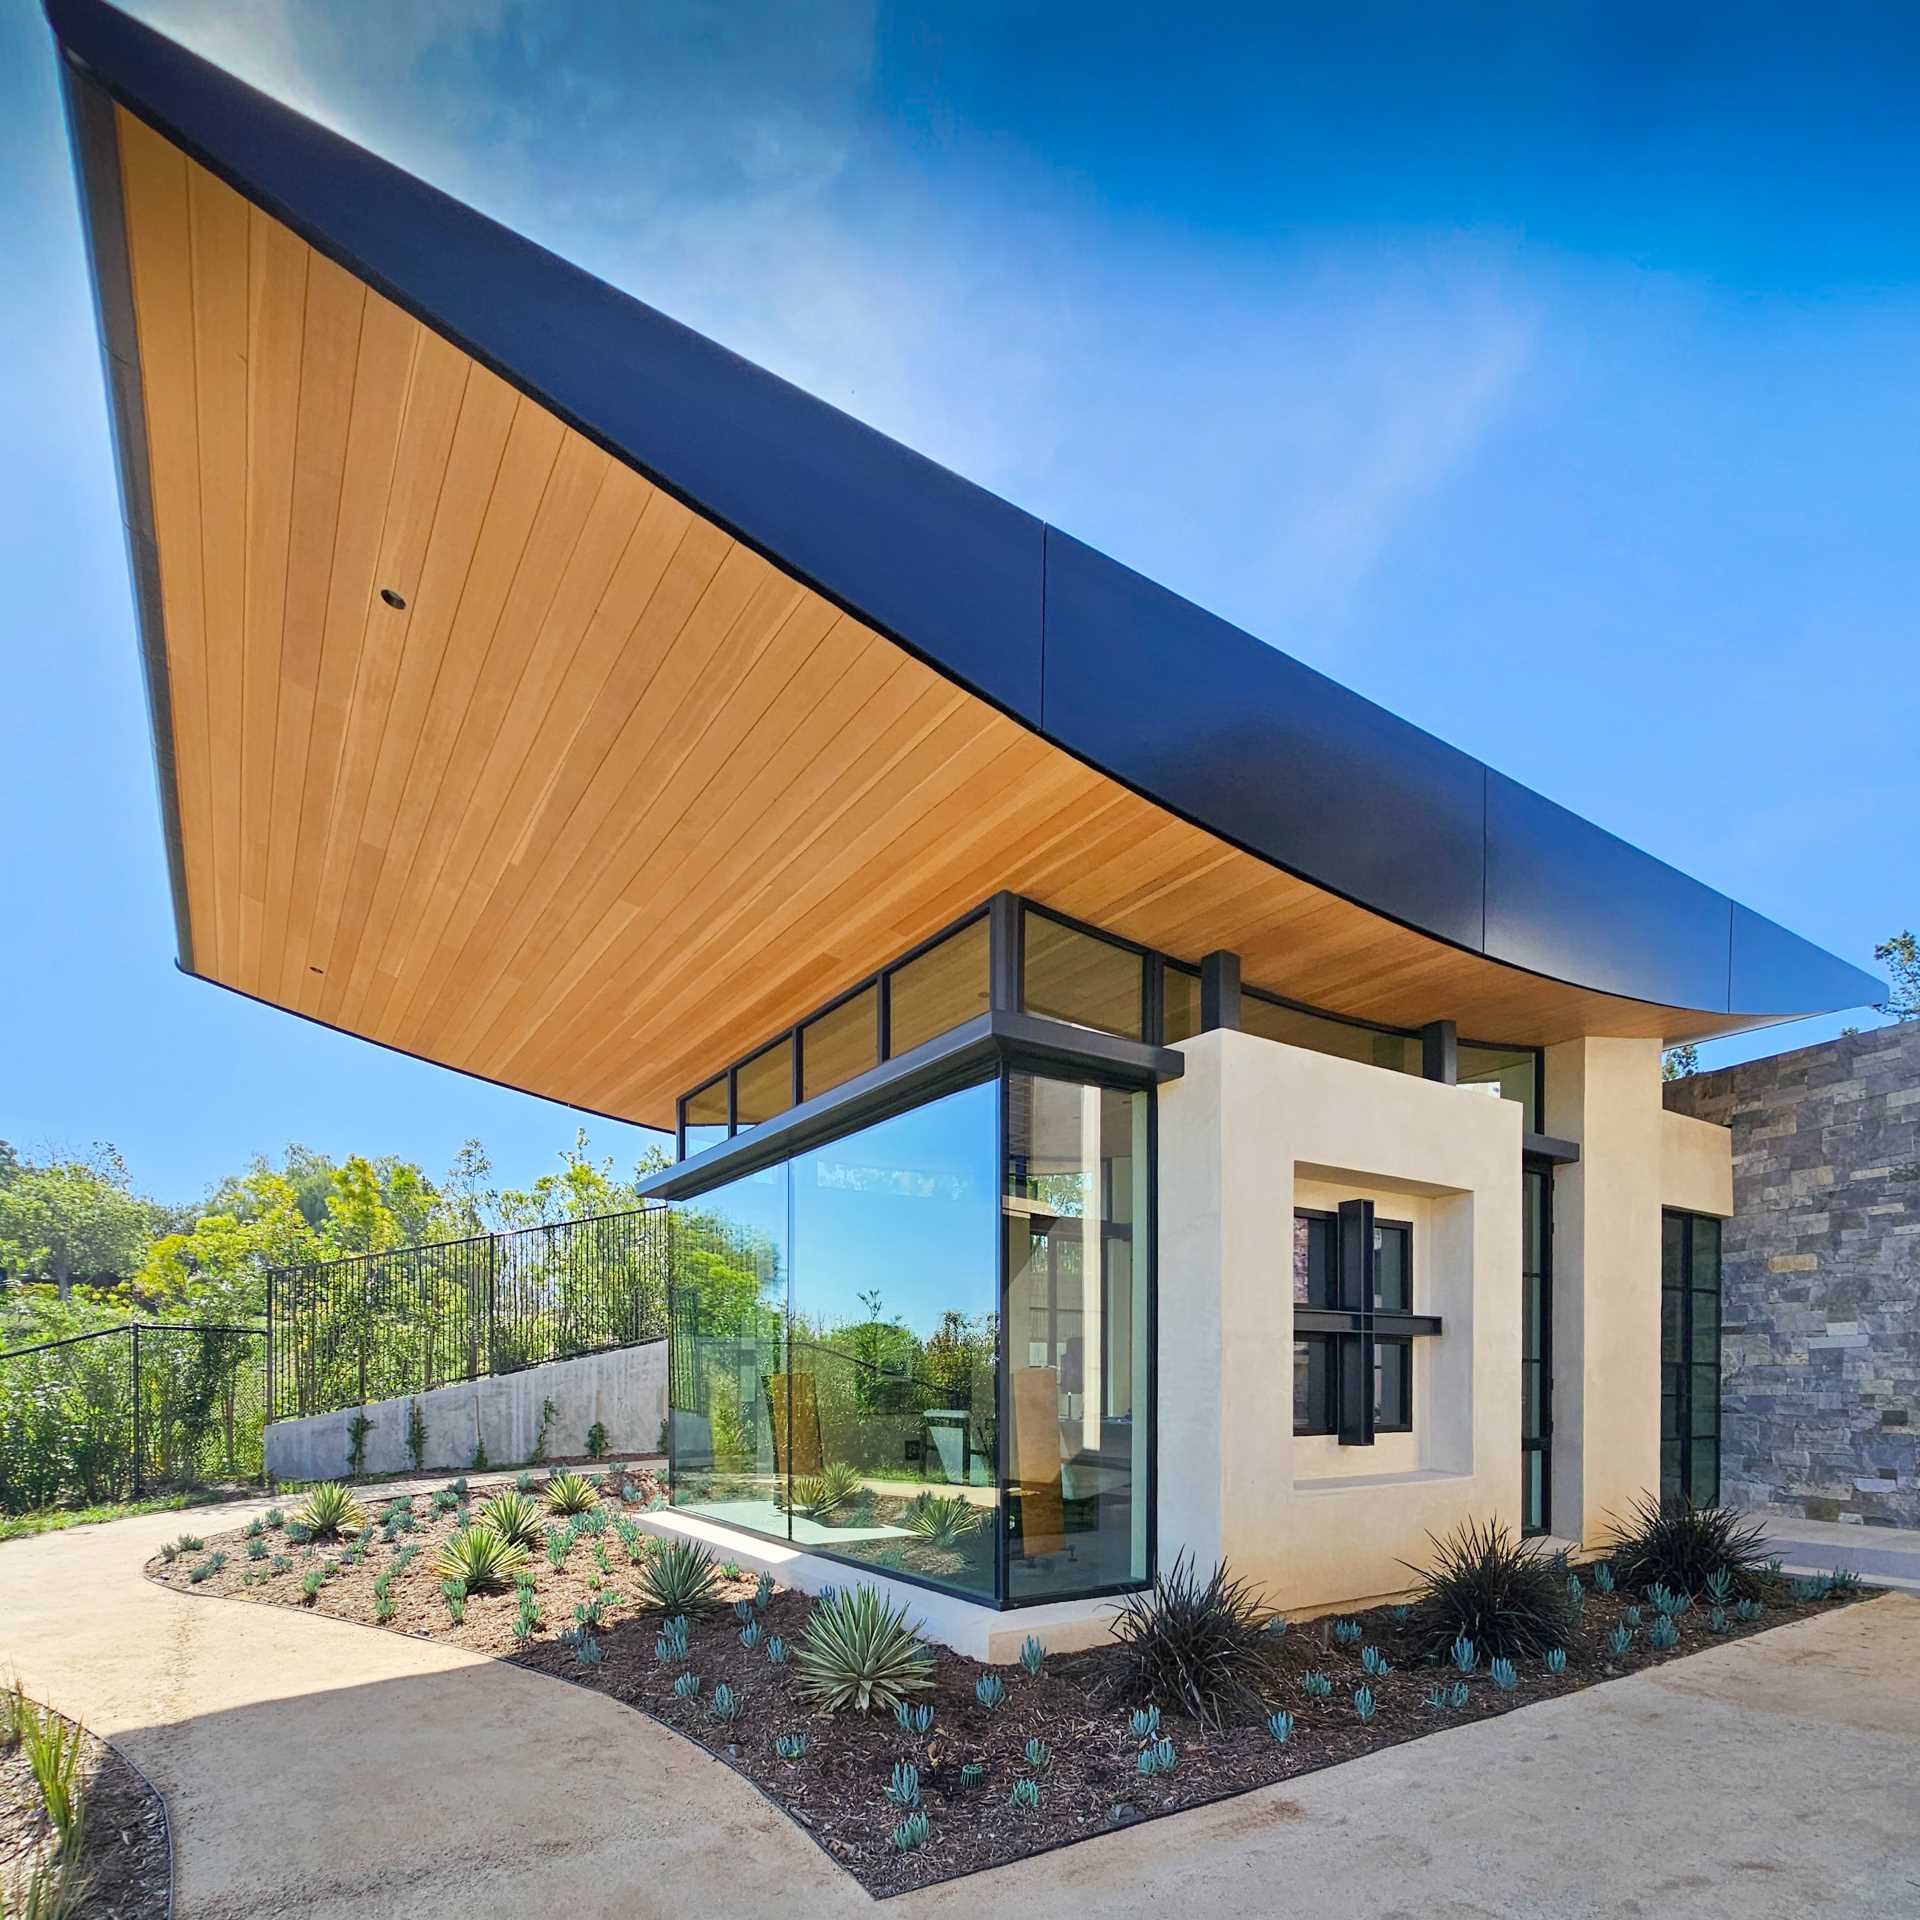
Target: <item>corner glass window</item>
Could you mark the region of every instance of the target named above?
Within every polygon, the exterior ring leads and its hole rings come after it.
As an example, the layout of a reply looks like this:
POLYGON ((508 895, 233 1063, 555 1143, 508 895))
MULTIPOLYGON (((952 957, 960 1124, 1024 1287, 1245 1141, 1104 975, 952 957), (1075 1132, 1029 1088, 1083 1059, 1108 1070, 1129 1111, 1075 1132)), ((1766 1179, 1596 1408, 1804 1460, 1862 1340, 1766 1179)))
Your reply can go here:
POLYGON ((727 1077, 722 1075, 686 1097, 681 1106, 684 1134, 684 1154, 689 1156, 724 1141, 728 1136, 728 1108, 727 1077))
POLYGON ((742 1130, 774 1117, 793 1105, 792 1041, 782 1040, 736 1068, 736 1128, 742 1130))
POLYGON ((1482 1086, 1497 1090, 1498 1096, 1521 1103, 1525 1111, 1524 1131, 1540 1132, 1538 1108, 1538 1054, 1532 1049, 1504 1049, 1461 1045, 1456 1056, 1458 1084, 1482 1086))
POLYGON ((1144 956, 1030 910, 1022 914, 1024 1003, 1029 1012, 1134 1039, 1142 1037, 1144 956))
POLYGON ((924 953, 894 969, 889 976, 889 1055, 895 1057, 987 1011, 989 1000, 989 923, 983 915, 924 953))
POLYGON ((869 986, 807 1024, 801 1031, 803 1097, 810 1100, 876 1065, 877 1057, 877 988, 869 986))
POLYGON ((1014 1072, 1006 1077, 1006 1168, 1002 1205, 1006 1238, 1008 1403, 1012 1423, 1005 1462, 1009 1494, 1008 1599, 1026 1603, 1139 1583, 1147 1577, 1148 1525, 1150 1275, 1148 1132, 1151 1096, 1014 1072))
POLYGON ((677 1206, 671 1291, 670 1462, 674 1506, 811 1551, 991 1602, 999 1535, 998 1280, 995 1243, 999 1082, 989 1081, 951 1094, 677 1206))
POLYGON ((1712 1217, 1670 1210, 1663 1213, 1661 1405, 1661 1491, 1663 1499, 1684 1499, 1697 1506, 1717 1505, 1720 1497, 1720 1350, 1722 1221, 1712 1217))
POLYGON ((1394 1071, 1418 1075, 1422 1068, 1420 1042, 1414 1037, 1380 1032, 1287 1007, 1244 991, 1241 1009, 1241 1028, 1260 1037, 1394 1071))
POLYGON ((1169 962, 1164 968, 1162 1035, 1164 1043, 1170 1044, 1197 1036, 1201 1029, 1201 996, 1199 974, 1169 962))

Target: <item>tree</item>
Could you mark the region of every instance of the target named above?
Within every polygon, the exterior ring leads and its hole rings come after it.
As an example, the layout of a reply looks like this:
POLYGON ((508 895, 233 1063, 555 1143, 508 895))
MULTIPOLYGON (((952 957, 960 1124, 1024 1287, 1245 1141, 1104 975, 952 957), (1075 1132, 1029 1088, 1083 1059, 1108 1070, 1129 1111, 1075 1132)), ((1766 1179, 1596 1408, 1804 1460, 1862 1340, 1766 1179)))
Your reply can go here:
POLYGON ((0 1269, 16 1280, 51 1281, 62 1304, 69 1300, 75 1280, 117 1282, 130 1278, 139 1264, 152 1228, 154 1208, 133 1192, 126 1167, 112 1146, 98 1143, 88 1157, 50 1158, 43 1162, 14 1158, 0 1182, 0 1269))
POLYGON ((1698 1071, 1698 1049, 1694 1043, 1685 1043, 1665 1051, 1662 1056, 1662 1072, 1664 1081, 1673 1081, 1693 1076, 1698 1071))
POLYGON ((1886 965, 1892 980, 1892 991, 1887 1001, 1879 1004, 1876 1010, 1900 1022, 1920 1020, 1920 944, 1913 930, 1907 929, 1876 945, 1874 953, 1875 960, 1886 965))

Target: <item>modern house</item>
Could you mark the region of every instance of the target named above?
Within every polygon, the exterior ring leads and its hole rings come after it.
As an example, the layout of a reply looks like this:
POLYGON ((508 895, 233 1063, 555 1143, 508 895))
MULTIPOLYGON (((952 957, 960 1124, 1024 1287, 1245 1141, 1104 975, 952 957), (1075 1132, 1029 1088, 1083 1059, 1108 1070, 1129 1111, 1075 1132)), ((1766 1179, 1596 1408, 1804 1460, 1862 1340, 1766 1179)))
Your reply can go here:
POLYGON ((1066 1645, 1181 1552, 1231 1563, 1297 1610, 1399 1591, 1427 1539, 1472 1516, 1583 1544, 1643 1490, 1715 1491, 1711 1345, 1717 1221, 1731 1210, 1726 1130, 1662 1109, 1661 1046, 1872 1000, 1877 981, 265 98, 96 0, 52 0, 98 296, 183 970, 313 1020, 490 1080, 675 1133, 679 1158, 653 1189, 675 1205, 670 1515, 660 1520, 812 1586, 859 1571, 902 1583, 938 1635, 998 1658, 1030 1630, 1066 1645))

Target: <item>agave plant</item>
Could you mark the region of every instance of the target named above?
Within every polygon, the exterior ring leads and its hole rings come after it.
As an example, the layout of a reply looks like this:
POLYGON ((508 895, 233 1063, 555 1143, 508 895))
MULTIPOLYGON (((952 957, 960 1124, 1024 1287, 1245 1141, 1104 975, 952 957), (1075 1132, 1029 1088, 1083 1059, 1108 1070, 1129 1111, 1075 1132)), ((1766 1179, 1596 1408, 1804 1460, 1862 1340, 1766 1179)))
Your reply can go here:
POLYGON ((785 1665, 788 1658, 788 1648, 783 1638, 776 1636, 767 1639, 765 1650, 769 1662, 775 1665, 785 1665))
POLYGON ((720 1574, 709 1551, 694 1541, 677 1541, 666 1544, 636 1571, 641 1606, 670 1615, 689 1615, 716 1608, 720 1603, 720 1574))
POLYGON ((980 1526, 984 1511, 961 1495, 938 1496, 922 1491, 905 1509, 899 1523, 926 1545, 938 1549, 956 1548, 980 1526))
POLYGON ((509 1542, 530 1551, 542 1544, 543 1531, 538 1509, 533 1501, 519 1492, 502 1492, 489 1501, 480 1513, 479 1523, 509 1542))
POLYGON ((1377 1647, 1369 1645, 1363 1648, 1361 1659, 1364 1671, 1371 1677, 1385 1677, 1392 1672, 1391 1664, 1380 1652, 1377 1647))
POLYGON ((1364 1630, 1358 1622, 1350 1619, 1342 1619, 1335 1624, 1332 1630, 1335 1641, 1342 1645, 1352 1644, 1362 1639, 1364 1630))
POLYGON ((1352 1704, 1356 1714, 1363 1724, 1368 1723, 1374 1718, 1377 1710, 1377 1703, 1371 1689, 1363 1684, 1353 1692, 1352 1704))
POLYGON ((1142 1749, 1136 1760, 1136 1770, 1143 1775, 1171 1774, 1177 1766, 1177 1754, 1173 1741, 1163 1734, 1142 1749))
POLYGON ((323 1482, 311 1489, 295 1517, 295 1522, 314 1538, 336 1537, 343 1534, 356 1533, 366 1524, 364 1512, 348 1487, 343 1482, 323 1482))
POLYGON ((1003 1704, 1007 1696, 1006 1685, 998 1674, 990 1672, 982 1675, 976 1682, 975 1691, 977 1703, 990 1713, 1003 1704))
POLYGON ((924 1738, 933 1726, 934 1710, 930 1704, 911 1705, 903 1700, 895 1705, 894 1714, 896 1722, 904 1732, 924 1738))
POLYGON ((678 1675, 673 1683, 673 1692, 677 1698, 684 1700, 697 1696, 701 1683, 699 1675, 689 1671, 678 1675))
POLYGON ((1024 1744, 1023 1755, 1026 1764, 1037 1773, 1044 1773, 1050 1768, 1053 1757, 1053 1749, 1036 1736, 1030 1736, 1024 1744))
POLYGON ((594 1485, 582 1475, 572 1472, 564 1472, 549 1479, 543 1493, 544 1504, 550 1512, 563 1516, 582 1514, 598 1505, 598 1495, 594 1485))
POLYGON ((1301 1675, 1302 1688, 1313 1698, 1329 1698, 1332 1691, 1332 1682, 1328 1677, 1316 1671, 1308 1670, 1301 1675))
POLYGON ((1473 1672, 1478 1667, 1479 1653, 1476 1644, 1469 1636, 1459 1636, 1448 1651, 1448 1658, 1458 1671, 1464 1674, 1473 1672))
POLYGON ((1270 1714, 1265 1723, 1267 1732, 1275 1743, 1284 1744, 1290 1739, 1295 1725, 1294 1715, 1281 1709, 1270 1714))
POLYGON ((877 1588, 863 1584, 838 1595, 812 1610, 793 1658, 796 1693, 833 1711, 852 1705, 865 1712, 877 1707, 889 1711, 910 1693, 928 1690, 932 1683, 933 1656, 907 1621, 905 1607, 892 1608, 877 1588))
POLYGON ((1044 1648, 1036 1636, 1029 1635, 1024 1641, 1019 1652, 1020 1663, 1030 1677, 1038 1677, 1042 1670, 1045 1657, 1044 1648))
POLYGON ((915 1851, 926 1844, 931 1832, 929 1817, 924 1810, 916 1809, 893 1828, 888 1841, 895 1851, 903 1853, 915 1851))
POLYGON ((1132 1711, 1129 1719, 1128 1730, 1131 1737, 1140 1742, 1157 1737, 1161 1719, 1159 1707, 1150 1706, 1132 1711))
POLYGON ((1036 1810, 1039 1803, 1039 1784, 1031 1778, 1023 1778, 1015 1781, 1010 1794, 1010 1804, 1016 1811, 1030 1812, 1036 1810))
POLYGON ((784 1761, 791 1763, 804 1757, 810 1746, 810 1736, 803 1732, 777 1735, 774 1741, 774 1748, 777 1756, 784 1761))
POLYGON ((1553 1648, 1546 1654, 1544 1663, 1548 1673, 1556 1677, 1565 1673, 1567 1657, 1565 1650, 1561 1648, 1553 1648))
POLYGON ((507 1540, 487 1526, 476 1524, 450 1536, 437 1552, 432 1563, 434 1570, 449 1580, 460 1580, 466 1593, 506 1585, 529 1561, 526 1547, 507 1540))
POLYGON ((708 1710, 710 1717, 721 1724, 731 1724, 739 1718, 741 1708, 738 1698, 725 1682, 716 1685, 710 1698, 708 1710))
POLYGON ((1648 1629, 1648 1645, 1663 1651, 1675 1645, 1678 1639, 1678 1628, 1672 1615, 1661 1613, 1648 1629))
POLYGON ((1627 1520, 1618 1527, 1613 1545, 1614 1572, 1625 1585, 1645 1591, 1657 1583, 1675 1592, 1688 1595, 1704 1590, 1714 1574, 1724 1574, 1727 1594, 1757 1593, 1763 1568, 1764 1525, 1746 1521, 1731 1508, 1697 1507, 1679 1496, 1661 1500, 1645 1494, 1632 1504, 1627 1520))
POLYGON ((906 1809, 918 1807, 921 1798, 919 1770, 909 1762, 901 1761, 894 1766, 890 1780, 884 1791, 887 1798, 897 1806, 906 1809))
POLYGON ((790 1509, 806 1518, 823 1521, 848 1503, 861 1491, 863 1484, 859 1471, 848 1462, 831 1462, 816 1476, 804 1477, 794 1482, 789 1502, 790 1509))
POLYGON ((1496 1656, 1490 1664, 1489 1674, 1495 1686, 1501 1691, 1510 1692, 1517 1688, 1517 1671, 1512 1661, 1504 1657, 1496 1656))
POLYGON ((1595 1589, 1603 1594, 1612 1594, 1616 1586, 1616 1579, 1611 1563, 1602 1561, 1595 1564, 1591 1570, 1593 1575, 1595 1589))
POLYGON ((1624 1656, 1631 1647, 1633 1636, 1632 1630, 1624 1625, 1618 1625, 1609 1632, 1606 1643, 1609 1654, 1616 1658, 1624 1656))

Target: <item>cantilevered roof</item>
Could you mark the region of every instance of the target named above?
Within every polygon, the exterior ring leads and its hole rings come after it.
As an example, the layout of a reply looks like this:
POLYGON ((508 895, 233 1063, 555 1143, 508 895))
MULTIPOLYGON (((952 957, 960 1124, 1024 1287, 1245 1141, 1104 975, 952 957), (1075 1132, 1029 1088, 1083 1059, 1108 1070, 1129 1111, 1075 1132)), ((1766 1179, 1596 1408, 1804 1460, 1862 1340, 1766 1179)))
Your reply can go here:
POLYGON ((1181 957, 1237 948, 1247 981, 1341 1013, 1535 1044, 1596 1032, 1683 1040, 1878 998, 1871 977, 268 99, 97 0, 52 0, 100 307, 184 970, 346 1030, 526 1090, 650 1124, 671 1124, 673 1095, 1003 886, 1181 957))

